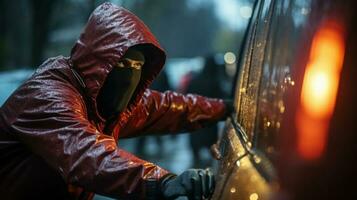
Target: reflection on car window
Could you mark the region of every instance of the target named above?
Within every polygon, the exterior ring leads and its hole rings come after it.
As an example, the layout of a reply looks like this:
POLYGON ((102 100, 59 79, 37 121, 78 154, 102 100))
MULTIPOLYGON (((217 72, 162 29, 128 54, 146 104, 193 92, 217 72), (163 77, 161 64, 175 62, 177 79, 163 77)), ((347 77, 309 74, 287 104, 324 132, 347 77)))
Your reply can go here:
POLYGON ((237 111, 236 122, 241 125, 247 135, 248 141, 252 141, 255 126, 259 86, 262 68, 261 68, 266 44, 269 25, 269 19, 271 14, 270 1, 258 1, 255 9, 247 39, 240 67, 241 69, 236 88, 236 105, 237 111))
POLYGON ((255 131, 255 141, 258 149, 265 152, 268 157, 273 160, 277 151, 274 143, 281 126, 282 115, 285 111, 284 94, 286 90, 295 85, 294 79, 290 75, 292 64, 296 59, 292 56, 296 55, 296 51, 298 46, 295 42, 300 35, 299 28, 303 25, 307 18, 309 12, 308 7, 310 1, 302 0, 297 1, 277 1, 275 6, 274 13, 272 20, 271 29, 269 36, 263 65, 263 69, 259 95, 257 118, 255 131))

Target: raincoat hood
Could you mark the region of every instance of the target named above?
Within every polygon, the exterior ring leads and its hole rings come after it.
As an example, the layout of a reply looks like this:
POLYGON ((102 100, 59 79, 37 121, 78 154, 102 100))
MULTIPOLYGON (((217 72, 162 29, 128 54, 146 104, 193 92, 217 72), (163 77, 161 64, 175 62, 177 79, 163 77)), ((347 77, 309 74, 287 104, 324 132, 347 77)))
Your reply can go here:
POLYGON ((110 3, 104 3, 95 9, 91 15, 82 33, 73 48, 71 52, 70 60, 74 69, 80 76, 83 81, 83 87, 93 109, 98 112, 96 99, 100 90, 103 85, 108 74, 119 60, 130 47, 135 47, 143 52, 146 61, 142 69, 142 77, 133 96, 132 101, 129 105, 129 109, 136 105, 142 96, 145 90, 164 66, 166 56, 156 39, 143 22, 133 14, 127 10, 110 3))

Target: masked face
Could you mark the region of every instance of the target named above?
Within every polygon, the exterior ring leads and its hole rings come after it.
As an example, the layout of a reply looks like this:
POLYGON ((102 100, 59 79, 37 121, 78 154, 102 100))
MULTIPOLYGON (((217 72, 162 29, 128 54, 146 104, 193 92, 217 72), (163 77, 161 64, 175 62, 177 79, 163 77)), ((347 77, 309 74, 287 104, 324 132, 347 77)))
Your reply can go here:
POLYGON ((141 77, 141 69, 145 61, 144 56, 141 52, 134 50, 129 49, 126 53, 108 75, 106 80, 102 88, 99 93, 97 100, 98 104, 98 108, 101 115, 106 118, 110 118, 112 116, 125 110, 133 95, 136 89, 141 77))

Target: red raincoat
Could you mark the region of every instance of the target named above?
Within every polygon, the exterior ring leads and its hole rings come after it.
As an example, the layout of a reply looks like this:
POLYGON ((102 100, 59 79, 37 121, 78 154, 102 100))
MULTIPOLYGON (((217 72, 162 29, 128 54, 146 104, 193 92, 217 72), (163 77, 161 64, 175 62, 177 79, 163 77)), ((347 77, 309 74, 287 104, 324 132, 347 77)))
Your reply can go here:
POLYGON ((158 179, 168 172, 149 162, 140 159, 117 147, 117 140, 155 132, 175 132, 200 128, 207 123, 216 121, 224 116, 225 107, 221 100, 210 99, 195 95, 182 95, 172 92, 161 93, 146 89, 164 65, 165 54, 154 37, 143 23, 135 16, 126 10, 106 2, 97 8, 92 14, 83 32, 73 48, 69 59, 61 56, 46 60, 32 76, 14 92, 0 109, 0 199, 89 199, 93 197, 93 192, 117 198, 132 199, 145 199, 145 181, 149 179, 158 179), (141 80, 135 93, 135 100, 130 103, 129 108, 109 123, 98 114, 96 99, 98 93, 112 67, 128 48, 139 44, 145 53, 146 59, 141 80))

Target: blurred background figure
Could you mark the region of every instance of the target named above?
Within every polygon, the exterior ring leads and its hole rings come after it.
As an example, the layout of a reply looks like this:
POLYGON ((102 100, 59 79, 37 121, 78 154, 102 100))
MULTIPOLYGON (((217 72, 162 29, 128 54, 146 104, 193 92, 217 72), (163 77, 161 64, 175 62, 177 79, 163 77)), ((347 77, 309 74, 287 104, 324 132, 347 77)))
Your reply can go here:
MULTIPOLYGON (((213 98, 227 98, 228 95, 223 88, 223 84, 222 84, 225 72, 225 67, 223 58, 218 54, 211 54, 206 56, 204 60, 204 65, 202 71, 198 73, 194 74, 191 72, 189 72, 191 79, 187 86, 187 90, 181 92, 198 94, 213 98)), ((216 142, 218 138, 218 128, 217 124, 213 124, 213 125, 195 132, 195 133, 189 135, 190 145, 193 155, 193 160, 192 167, 204 167, 211 166, 211 162, 212 160, 208 153, 210 146, 216 142)))
POLYGON ((196 74, 197 73, 193 70, 191 70, 189 71, 181 77, 180 82, 179 80, 178 86, 176 90, 177 92, 182 93, 186 93, 191 82, 193 78, 196 74))
MULTIPOLYGON (((145 158, 150 155, 147 150, 146 146, 148 141, 155 141, 156 143, 156 154, 155 154, 151 156, 155 156, 162 157, 163 155, 164 149, 162 148, 163 146, 163 140, 162 136, 157 136, 153 135, 155 136, 143 136, 137 139, 136 146, 136 152, 139 157, 145 158), (152 140, 147 140, 150 139, 152 140)), ((173 90, 170 86, 168 76, 164 69, 163 72, 162 70, 156 79, 155 79, 150 88, 157 91, 164 92, 167 90, 173 90)))

